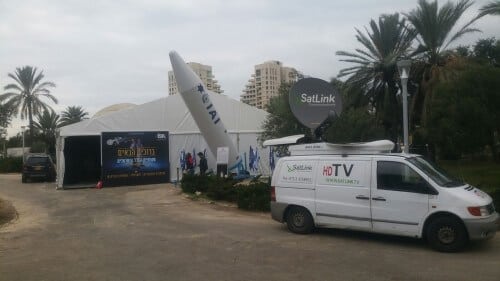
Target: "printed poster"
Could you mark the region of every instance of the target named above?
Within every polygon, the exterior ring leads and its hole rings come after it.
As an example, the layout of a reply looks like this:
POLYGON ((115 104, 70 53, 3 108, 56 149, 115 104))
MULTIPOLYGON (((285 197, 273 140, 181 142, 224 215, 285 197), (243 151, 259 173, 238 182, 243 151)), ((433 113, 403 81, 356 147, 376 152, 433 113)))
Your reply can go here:
POLYGON ((169 182, 169 141, 168 132, 164 131, 158 131, 154 132, 103 132, 101 137, 102 157, 102 179, 105 186, 134 185, 164 183, 169 182))

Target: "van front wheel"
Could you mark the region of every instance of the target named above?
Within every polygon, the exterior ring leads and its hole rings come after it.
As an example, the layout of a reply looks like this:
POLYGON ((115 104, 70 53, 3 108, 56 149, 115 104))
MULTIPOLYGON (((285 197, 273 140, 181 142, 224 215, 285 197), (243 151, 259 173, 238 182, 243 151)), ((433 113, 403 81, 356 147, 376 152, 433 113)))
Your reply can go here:
POLYGON ((287 220, 287 226, 290 231, 295 233, 302 234, 306 234, 312 232, 314 227, 314 223, 312 218, 308 210, 302 207, 292 207, 287 213, 286 222, 287 220))
POLYGON ((461 250, 466 244, 468 239, 466 231, 464 227, 461 222, 456 219, 452 217, 447 216, 443 216, 432 220, 428 226, 427 231, 427 240, 431 247, 439 251, 444 252, 456 252, 461 250))

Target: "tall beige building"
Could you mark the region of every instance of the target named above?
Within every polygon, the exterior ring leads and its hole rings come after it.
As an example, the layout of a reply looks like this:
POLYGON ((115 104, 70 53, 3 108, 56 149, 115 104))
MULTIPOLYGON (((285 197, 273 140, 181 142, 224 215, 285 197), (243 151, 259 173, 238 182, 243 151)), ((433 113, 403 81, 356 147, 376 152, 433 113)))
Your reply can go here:
MULTIPOLYGON (((208 90, 219 94, 223 93, 223 91, 218 83, 214 78, 211 66, 198 63, 194 62, 190 62, 186 64, 188 64, 191 68, 200 78, 208 90)), ((168 73, 169 95, 178 94, 178 90, 176 82, 173 71, 169 71, 168 73)))
POLYGON ((280 61, 268 61, 261 64, 256 65, 254 74, 252 74, 241 96, 241 101, 252 106, 262 109, 265 109, 269 103, 271 98, 279 95, 279 90, 281 83, 288 83, 295 82, 302 76, 296 69, 289 67, 284 67, 280 61))

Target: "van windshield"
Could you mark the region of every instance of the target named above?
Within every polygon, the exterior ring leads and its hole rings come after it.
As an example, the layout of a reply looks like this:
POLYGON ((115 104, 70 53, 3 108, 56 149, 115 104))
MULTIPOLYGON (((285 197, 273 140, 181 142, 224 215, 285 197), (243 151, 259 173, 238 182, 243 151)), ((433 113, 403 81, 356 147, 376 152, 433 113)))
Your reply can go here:
POLYGON ((436 165, 423 159, 422 157, 412 157, 407 159, 411 163, 417 167, 439 185, 445 187, 456 187, 464 185, 463 182, 450 176, 442 169, 436 165))

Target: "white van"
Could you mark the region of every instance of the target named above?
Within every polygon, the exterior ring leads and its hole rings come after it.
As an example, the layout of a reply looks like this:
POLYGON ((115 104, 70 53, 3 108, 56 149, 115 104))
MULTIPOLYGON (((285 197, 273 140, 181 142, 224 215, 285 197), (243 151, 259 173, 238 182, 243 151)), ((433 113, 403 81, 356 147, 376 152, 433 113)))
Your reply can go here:
POLYGON ((418 155, 388 153, 395 145, 388 140, 360 144, 338 145, 324 143, 308 144, 289 146, 290 156, 279 159, 272 176, 271 210, 272 218, 280 222, 286 222, 289 229, 293 232, 302 234, 311 232, 316 227, 327 227, 359 230, 420 238, 425 238, 435 250, 450 252, 460 250, 468 241, 492 238, 495 234, 498 227, 498 214, 495 210, 491 197, 477 188, 453 179, 440 169, 418 155))

